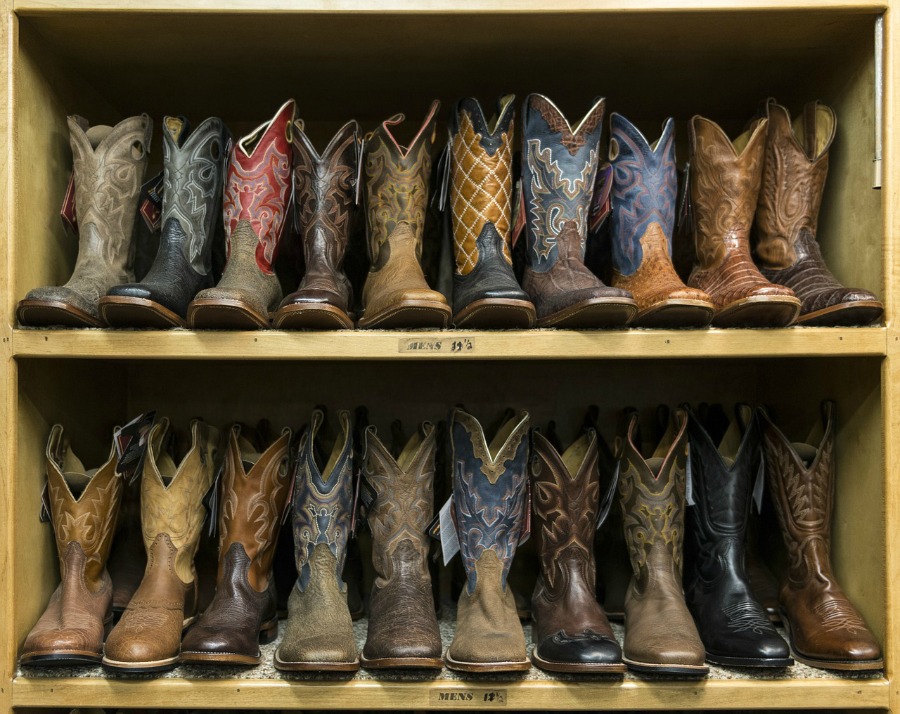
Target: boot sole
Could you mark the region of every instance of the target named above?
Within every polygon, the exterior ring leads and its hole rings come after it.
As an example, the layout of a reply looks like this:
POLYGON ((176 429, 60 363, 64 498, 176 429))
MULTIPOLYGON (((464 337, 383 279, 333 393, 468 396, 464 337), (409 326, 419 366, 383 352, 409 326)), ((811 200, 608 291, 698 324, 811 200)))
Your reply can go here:
POLYGON ((529 301, 510 299, 487 298, 480 300, 476 300, 453 316, 453 323, 457 328, 480 329, 527 329, 534 326, 536 319, 535 307, 529 301))
POLYGON ((273 320, 273 327, 277 329, 314 329, 329 330, 352 329, 354 325, 353 321, 349 315, 338 307, 323 303, 296 303, 282 307, 277 311, 273 320))
POLYGON ((545 660, 538 655, 536 649, 532 651, 531 658, 534 665, 540 669, 554 672, 571 673, 624 674, 627 670, 626 666, 623 662, 595 663, 557 662, 545 660))
POLYGON ((712 664, 731 667, 772 668, 785 668, 794 664, 794 660, 790 657, 782 658, 759 658, 739 657, 716 655, 706 652, 706 660, 712 664))
POLYGON ((404 300, 388 309, 371 317, 364 315, 358 320, 358 327, 362 329, 396 329, 419 328, 434 328, 443 329, 447 327, 452 315, 452 311, 448 305, 436 301, 404 300))
POLYGON ((64 667, 71 666, 93 666, 101 663, 102 653, 83 651, 60 651, 52 652, 48 651, 43 653, 23 654, 19 661, 20 666, 64 667))
POLYGON ((23 325, 40 327, 47 326, 80 327, 104 327, 105 325, 102 321, 75 307, 59 301, 41 300, 32 300, 19 301, 16 313, 18 321, 23 325))
POLYGON ((617 298, 595 298, 579 302, 543 318, 538 319, 537 327, 578 328, 605 328, 624 327, 632 320, 637 313, 637 305, 633 300, 617 298))
MULTIPOLYGON (((233 652, 181 651, 181 664, 203 664, 212 666, 243 665, 253 666, 261 664, 262 659, 259 650, 256 655, 249 655, 233 652)), ((258 637, 258 644, 269 644, 277 638, 278 624, 278 616, 260 625, 258 637)))
POLYGON ((788 641, 794 659, 798 662, 807 666, 818 669, 845 671, 867 671, 880 670, 884 668, 884 663, 882 658, 875 660, 830 660, 811 657, 801 654, 795 646, 792 629, 786 615, 782 610, 781 618, 789 637, 788 641))
POLYGON ((530 670, 532 665, 530 660, 526 659, 522 661, 488 662, 464 662, 455 660, 448 654, 444 656, 444 661, 447 668, 457 671, 477 673, 508 672, 513 672, 526 671, 530 670))
POLYGON ((704 677, 708 675, 710 668, 706 665, 694 665, 662 664, 639 662, 623 657, 623 662, 629 670, 640 673, 698 677, 704 677))
POLYGON ((102 316, 106 323, 114 327, 128 327, 166 329, 175 327, 188 328, 187 322, 178 315, 160 304, 148 299, 122 296, 105 296, 99 300, 99 308, 102 316))
POLYGON ((711 322, 714 327, 768 327, 773 328, 786 327, 794 323, 800 311, 800 302, 799 298, 762 296, 752 296, 731 303, 718 311, 711 322))
POLYGON ((114 672, 139 674, 150 673, 157 673, 171 671, 179 663, 180 655, 160 660, 141 662, 130 662, 111 660, 104 656, 101 662, 104 669, 114 672))
POLYGON ((677 300, 673 299, 657 303, 639 312, 629 325, 633 327, 654 328, 699 328, 708 326, 712 320, 715 312, 714 304, 700 300, 677 300))
POLYGON ((439 657, 434 658, 416 657, 390 657, 369 659, 361 655, 360 660, 361 666, 368 669, 435 669, 439 670, 443 668, 443 660, 439 657))
POLYGON ((357 672, 360 668, 360 664, 359 660, 351 662, 286 662, 281 660, 276 652, 274 659, 274 665, 277 670, 289 672, 305 672, 309 671, 326 672, 357 672))
POLYGON ((884 309, 882 303, 875 301, 860 301, 851 303, 841 304, 802 315, 797 319, 796 324, 806 326, 864 326, 869 325, 880 318, 884 309))
POLYGON ((239 300, 209 299, 203 298, 192 301, 188 308, 187 321, 191 328, 200 329, 248 330, 267 329, 270 325, 269 318, 261 315, 239 300))

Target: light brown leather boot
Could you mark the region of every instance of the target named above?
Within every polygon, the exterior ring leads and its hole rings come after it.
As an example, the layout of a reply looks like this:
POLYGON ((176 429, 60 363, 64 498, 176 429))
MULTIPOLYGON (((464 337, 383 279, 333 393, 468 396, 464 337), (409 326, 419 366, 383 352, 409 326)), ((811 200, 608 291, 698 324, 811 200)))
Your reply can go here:
POLYGON ((108 461, 97 469, 87 470, 72 451, 60 425, 54 425, 46 449, 46 467, 51 514, 60 566, 61 582, 52 595, 45 611, 25 640, 20 661, 21 665, 64 666, 98 663, 102 657, 104 627, 112 622, 111 602, 113 589, 106 565, 122 494, 122 478, 116 471, 115 448, 111 449, 108 461))
POLYGON ((197 586, 194 562, 206 513, 201 501, 211 486, 215 471, 218 431, 196 419, 191 424, 192 445, 178 467, 165 449, 170 427, 168 419, 163 418, 151 429, 142 477, 142 529, 148 560, 144 577, 122 617, 107 639, 102 665, 110 670, 134 673, 160 672, 173 668, 179 660, 182 630, 195 618, 197 606, 197 586))

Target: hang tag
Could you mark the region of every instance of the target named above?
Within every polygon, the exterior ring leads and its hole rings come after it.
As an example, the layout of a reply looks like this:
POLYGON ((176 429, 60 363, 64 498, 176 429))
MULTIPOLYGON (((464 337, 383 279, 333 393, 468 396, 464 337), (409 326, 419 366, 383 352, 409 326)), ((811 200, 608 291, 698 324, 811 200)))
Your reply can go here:
POLYGON ((41 506, 39 516, 39 521, 43 523, 52 523, 52 513, 49 492, 49 483, 45 483, 41 495, 41 506))
POLYGON ((155 409, 140 415, 122 427, 114 430, 114 440, 116 452, 118 459, 116 469, 129 486, 140 476, 147 449, 149 433, 155 419, 155 409))
POLYGON ((451 168, 451 145, 452 137, 448 136, 448 140, 441 153, 438 160, 436 172, 438 179, 438 190, 432 198, 432 206, 437 200, 437 208, 442 213, 446 208, 450 182, 451 168))
POLYGON ((224 472, 225 462, 223 461, 218 470, 209 488, 203 498, 202 503, 206 510, 206 516, 208 524, 208 533, 209 537, 214 537, 218 529, 218 513, 220 497, 219 496, 220 490, 219 486, 224 472))
POLYGON ((690 195, 690 163, 687 162, 682 172, 682 189, 681 199, 678 206, 677 226, 679 231, 690 227, 691 208, 690 195))
POLYGON ((369 513, 377 498, 377 493, 362 474, 357 480, 354 498, 354 502, 351 523, 351 533, 355 535, 360 524, 360 521, 365 522, 369 513))
POLYGON ((359 206, 362 196, 362 175, 366 142, 365 137, 357 140, 357 162, 355 184, 355 205, 359 206))
POLYGON ((443 564, 446 566, 459 551, 460 547, 453 504, 453 497, 451 493, 451 496, 440 510, 438 515, 439 525, 439 538, 441 545, 443 564))
POLYGON ((762 457, 760 459, 760 464, 753 489, 752 498, 756 508, 757 513, 761 514, 765 480, 765 463, 762 457))
POLYGON ((617 489, 620 471, 620 462, 617 461, 615 467, 610 483, 604 496, 600 504, 596 526, 596 530, 600 529, 610 513, 617 489))
POLYGON ((592 235, 598 233, 611 212, 611 194, 613 171, 611 164, 605 163, 598 168, 589 215, 588 232, 592 235))
POLYGON ((161 171, 157 176, 146 182, 141 187, 139 203, 139 213, 150 231, 155 232, 159 230, 161 221, 162 202, 164 190, 164 175, 161 171))
POLYGON ((287 521, 289 516, 292 512, 294 491, 296 480, 296 468, 292 475, 290 485, 289 483, 288 496, 281 517, 281 525, 283 526, 287 521))
POLYGON ((526 226, 526 215, 522 184, 521 179, 516 182, 514 190, 515 201, 513 207, 514 226, 511 238, 511 243, 514 247, 526 226))
POLYGON ((525 508, 523 527, 522 533, 520 535, 518 543, 520 546, 525 543, 530 539, 531 531, 531 517, 532 509, 531 486, 530 480, 526 481, 525 508))
POLYGON ((686 472, 686 502, 688 506, 696 506, 693 496, 692 473, 691 462, 690 442, 687 445, 687 454, 685 470, 686 472))
POLYGON ((75 198, 74 171, 71 171, 60 212, 60 216, 65 227, 72 235, 77 236, 78 232, 75 198))

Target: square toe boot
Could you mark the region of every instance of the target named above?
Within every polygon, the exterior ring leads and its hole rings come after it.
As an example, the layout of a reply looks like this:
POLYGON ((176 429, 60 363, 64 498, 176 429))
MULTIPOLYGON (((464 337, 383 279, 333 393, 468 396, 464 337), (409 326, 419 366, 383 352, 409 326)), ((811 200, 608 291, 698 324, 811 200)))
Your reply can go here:
POLYGON ((112 583, 106 569, 106 563, 119 510, 123 488, 122 478, 116 471, 117 461, 114 446, 106 463, 96 469, 87 470, 71 449, 61 425, 54 425, 45 452, 49 502, 60 567, 61 582, 52 595, 45 611, 25 639, 20 660, 21 665, 66 666, 98 663, 102 657, 104 630, 112 621, 112 583))

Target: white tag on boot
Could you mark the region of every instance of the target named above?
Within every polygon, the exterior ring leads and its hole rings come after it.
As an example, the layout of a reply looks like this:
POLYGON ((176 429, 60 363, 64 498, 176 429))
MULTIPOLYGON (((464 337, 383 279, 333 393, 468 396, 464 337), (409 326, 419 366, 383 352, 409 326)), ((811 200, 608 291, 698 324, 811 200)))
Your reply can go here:
POLYGON ((445 567, 459 551, 460 547, 456 525, 453 515, 453 497, 451 496, 442 507, 439 513, 440 533, 440 538, 443 560, 445 567))
POLYGON ((758 514, 761 514, 763 496, 765 479, 765 463, 764 458, 761 457, 760 464, 753 490, 752 497, 758 514))
POLYGON ((688 442, 687 449, 687 454, 685 470, 686 472, 686 502, 687 506, 696 506, 695 502, 693 498, 692 471, 691 466, 691 456, 690 445, 688 442))

